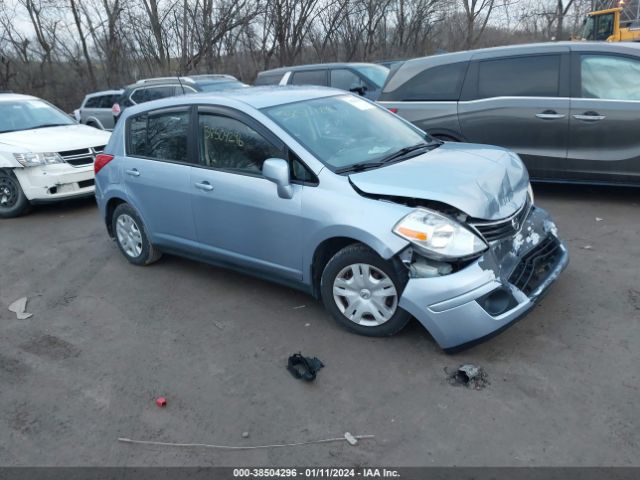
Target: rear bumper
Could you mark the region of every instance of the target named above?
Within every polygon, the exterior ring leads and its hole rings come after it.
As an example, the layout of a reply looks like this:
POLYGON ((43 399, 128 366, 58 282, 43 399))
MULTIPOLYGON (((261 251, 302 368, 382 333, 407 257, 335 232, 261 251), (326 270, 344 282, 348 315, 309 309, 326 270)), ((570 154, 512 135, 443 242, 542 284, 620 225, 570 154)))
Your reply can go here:
POLYGON ((91 196, 94 192, 94 175, 93 164, 77 168, 65 163, 34 167, 13 169, 27 198, 33 203, 44 203, 71 198, 91 196))
POLYGON ((400 306, 409 312, 420 321, 444 350, 455 351, 475 344, 493 336, 507 328, 525 315, 545 293, 569 263, 568 251, 563 242, 557 238, 556 228, 546 211, 534 207, 520 232, 527 232, 527 236, 517 235, 513 238, 496 243, 481 257, 472 264, 454 274, 430 278, 414 278, 410 279, 401 297, 400 306), (532 281, 525 282, 530 273, 532 281))

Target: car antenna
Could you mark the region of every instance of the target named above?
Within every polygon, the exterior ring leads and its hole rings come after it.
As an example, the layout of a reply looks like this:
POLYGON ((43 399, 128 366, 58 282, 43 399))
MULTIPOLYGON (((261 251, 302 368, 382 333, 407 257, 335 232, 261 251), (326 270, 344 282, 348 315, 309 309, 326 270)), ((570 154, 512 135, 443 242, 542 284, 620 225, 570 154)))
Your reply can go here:
POLYGON ((181 80, 180 75, 177 75, 177 78, 179 83, 182 90, 182 94, 185 95, 185 90, 181 80))

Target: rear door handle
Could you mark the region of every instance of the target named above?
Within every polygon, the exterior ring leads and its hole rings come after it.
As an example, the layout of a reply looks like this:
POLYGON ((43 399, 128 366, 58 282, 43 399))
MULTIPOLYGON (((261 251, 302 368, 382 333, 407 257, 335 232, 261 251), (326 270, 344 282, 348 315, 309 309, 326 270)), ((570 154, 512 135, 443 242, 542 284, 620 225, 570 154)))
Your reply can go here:
POLYGON ((136 177, 140 176, 140 172, 137 169, 133 168, 135 169, 126 170, 126 172, 128 175, 136 177))
POLYGON ((597 121, 603 120, 607 117, 606 116, 598 114, 597 112, 584 112, 586 113, 582 114, 573 115, 573 118, 579 120, 592 122, 597 121))
POLYGON ((202 181, 204 182, 197 183, 196 182, 195 187, 201 190, 206 191, 211 191, 215 188, 207 181, 202 181))
POLYGON ((565 118, 567 114, 560 114, 553 110, 544 110, 546 111, 536 114, 537 118, 545 120, 560 119, 565 118))

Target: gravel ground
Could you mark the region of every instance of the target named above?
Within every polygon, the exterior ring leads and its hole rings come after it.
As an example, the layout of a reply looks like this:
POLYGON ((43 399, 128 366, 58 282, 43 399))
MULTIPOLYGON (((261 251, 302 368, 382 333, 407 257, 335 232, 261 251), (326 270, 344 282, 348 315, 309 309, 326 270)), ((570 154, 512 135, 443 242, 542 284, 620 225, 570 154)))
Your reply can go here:
POLYGON ((570 248, 571 263, 547 296, 525 319, 490 341, 454 356, 444 354, 416 322, 391 339, 364 338, 342 331, 313 299, 293 290, 214 267, 171 256, 148 268, 129 265, 109 240, 92 199, 41 207, 25 218, 0 221, 0 465, 355 465, 474 465, 602 465, 639 466, 640 428, 638 415, 640 347, 640 190, 565 186, 535 186, 536 201, 551 212, 570 248), (341 436, 346 432, 376 435, 354 447, 341 443, 249 451, 222 451, 122 444, 117 437, 163 441, 236 445, 274 444, 341 436), (320 358, 326 366, 311 385, 293 379, 285 369, 287 356, 298 351, 320 358), (480 391, 451 385, 444 370, 470 362, 483 367, 489 383, 480 391), (15 300, 26 295, 31 319, 19 320, 6 308, 15 300), (153 402, 158 394, 167 397, 168 407, 160 409, 153 402))

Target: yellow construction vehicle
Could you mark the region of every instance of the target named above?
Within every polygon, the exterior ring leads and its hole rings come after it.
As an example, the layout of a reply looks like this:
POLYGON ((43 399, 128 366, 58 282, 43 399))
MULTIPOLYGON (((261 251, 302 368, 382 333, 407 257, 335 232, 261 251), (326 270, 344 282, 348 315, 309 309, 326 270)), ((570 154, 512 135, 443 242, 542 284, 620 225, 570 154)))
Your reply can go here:
POLYGON ((613 8, 609 9, 590 12, 584 22, 581 39, 595 41, 620 42, 627 41, 631 42, 640 41, 640 21, 636 20, 624 21, 621 19, 623 8, 613 8))

